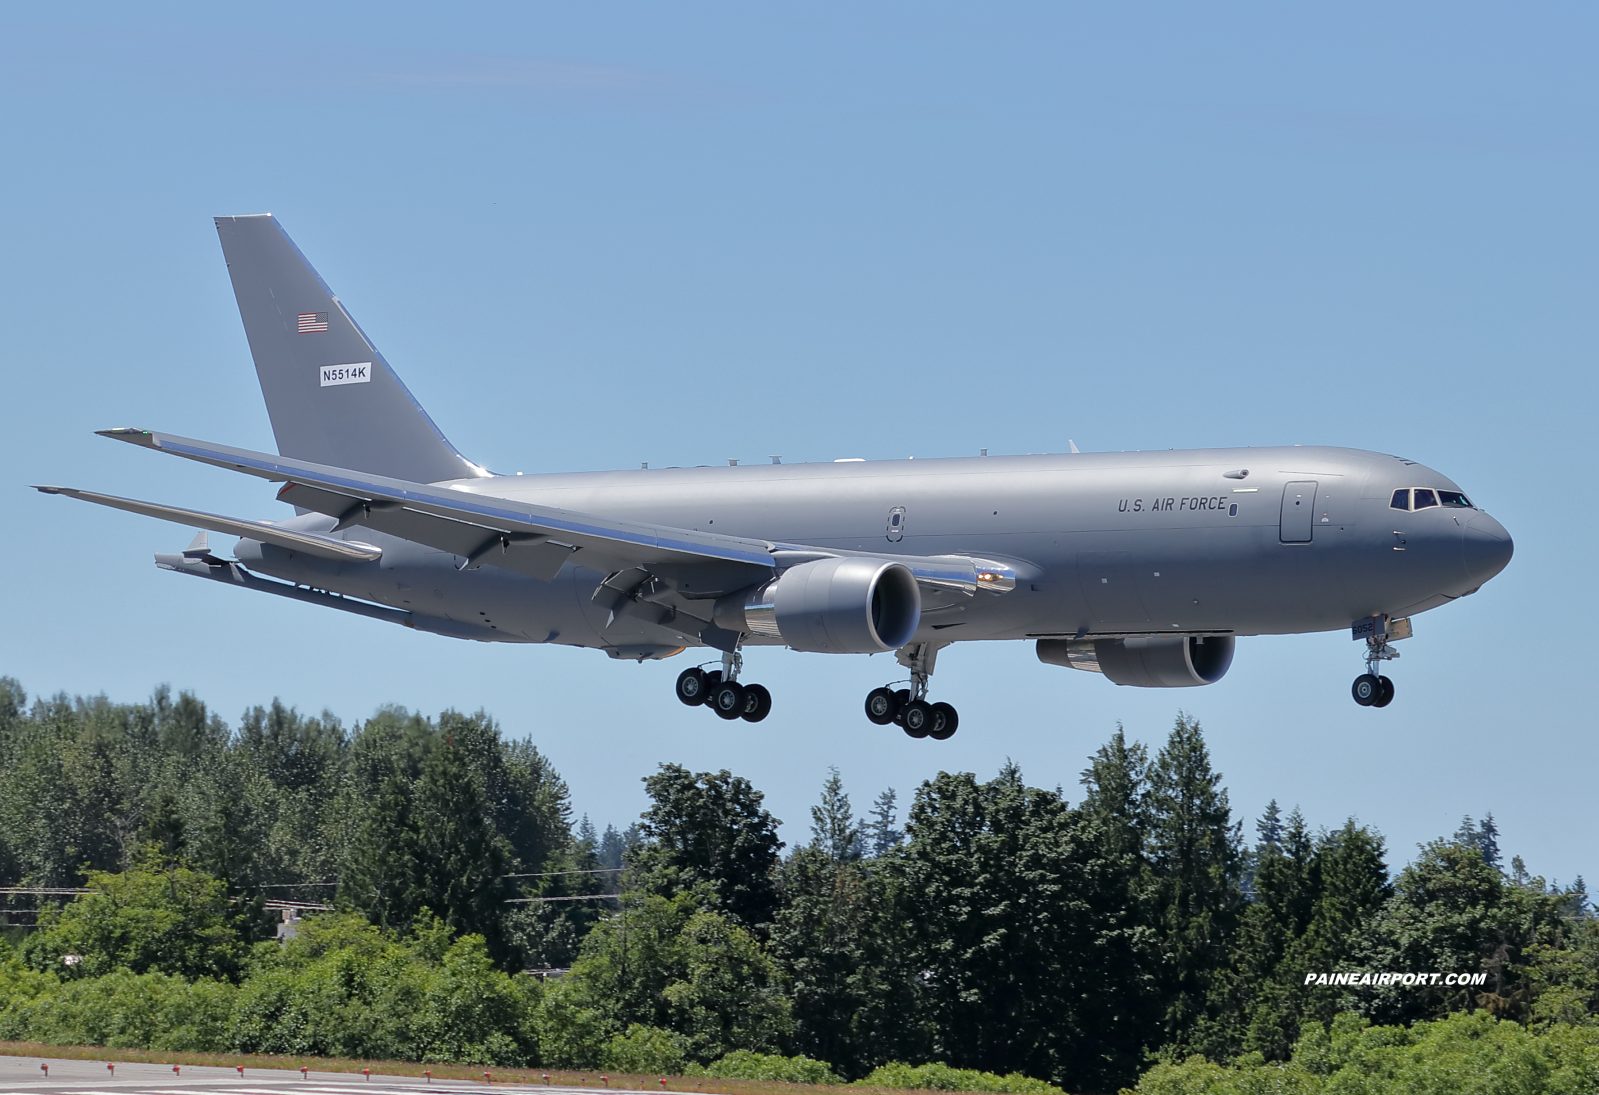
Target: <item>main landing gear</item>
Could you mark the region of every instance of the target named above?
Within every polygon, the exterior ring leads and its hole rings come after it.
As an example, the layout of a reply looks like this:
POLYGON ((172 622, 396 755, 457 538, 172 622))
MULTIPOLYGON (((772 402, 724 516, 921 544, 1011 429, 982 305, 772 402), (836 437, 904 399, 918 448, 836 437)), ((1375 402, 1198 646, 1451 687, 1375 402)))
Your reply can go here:
POLYGON ((929 703, 926 699, 929 680, 939 646, 926 642, 910 644, 897 652, 898 662, 911 670, 910 688, 893 689, 887 686, 874 689, 866 696, 865 711, 868 720, 879 725, 898 724, 910 737, 946 740, 956 733, 959 721, 957 710, 947 702, 929 703))
POLYGON ((1356 678, 1352 686, 1352 694, 1356 703, 1362 706, 1385 707, 1395 698, 1395 686, 1391 679, 1376 672, 1382 662, 1399 657, 1399 653, 1391 649, 1389 641, 1385 638, 1367 638, 1366 666, 1367 671, 1356 678))
POLYGON ((708 706, 720 717, 727 720, 741 718, 751 723, 760 722, 771 712, 772 700, 770 692, 760 684, 741 684, 738 679, 742 664, 741 654, 734 652, 723 655, 722 669, 706 672, 698 666, 687 669, 677 677, 676 693, 679 700, 687 706, 708 706))

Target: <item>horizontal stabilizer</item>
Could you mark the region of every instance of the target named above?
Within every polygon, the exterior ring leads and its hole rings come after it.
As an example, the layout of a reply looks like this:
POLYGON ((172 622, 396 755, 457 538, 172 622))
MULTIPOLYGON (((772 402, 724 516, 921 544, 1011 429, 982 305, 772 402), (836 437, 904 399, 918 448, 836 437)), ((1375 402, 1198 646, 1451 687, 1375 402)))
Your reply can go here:
MULTIPOLYGON (((343 561, 373 561, 381 558, 382 550, 372 545, 319 534, 289 530, 271 522, 240 519, 58 486, 35 486, 42 493, 61 495, 214 532, 246 538, 313 555, 343 561)), ((202 533, 189 550, 205 554, 207 549, 202 533)))

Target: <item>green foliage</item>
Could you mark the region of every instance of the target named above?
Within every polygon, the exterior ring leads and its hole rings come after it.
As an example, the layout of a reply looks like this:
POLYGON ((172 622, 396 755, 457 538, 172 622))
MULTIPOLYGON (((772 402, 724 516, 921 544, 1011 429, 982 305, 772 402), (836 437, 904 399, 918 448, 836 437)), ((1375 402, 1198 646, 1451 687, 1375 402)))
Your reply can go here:
POLYGON ((1136 1095, 1259 1095, 1268 1091, 1304 1095, 1430 1095, 1445 1091, 1462 1095, 1577 1095, 1599 1090, 1599 1027, 1559 1025, 1530 1029, 1477 1012, 1417 1024, 1412 1027, 1372 1026, 1352 1013, 1338 1016, 1329 1030, 1309 1023, 1287 1063, 1268 1063, 1250 1053, 1228 1068, 1198 1057, 1154 1066, 1137 1084, 1136 1095))
POLYGON ((1003 1075, 975 1070, 953 1068, 941 1062, 913 1066, 899 1062, 892 1062, 879 1067, 857 1083, 884 1087, 948 1091, 1012 1093, 1016 1095, 1066 1095, 1060 1087, 1016 1073, 1003 1075))
POLYGON ((236 975, 244 952, 222 882, 202 873, 170 863, 162 867, 151 865, 119 873, 90 871, 87 881, 95 892, 80 896, 25 941, 24 956, 36 969, 57 971, 73 978, 99 977, 121 969, 137 974, 161 972, 187 977, 230 977, 236 975))
POLYGON ((300 935, 286 945, 260 944, 251 956, 248 974, 239 985, 201 977, 192 981, 163 972, 134 973, 124 965, 100 976, 66 979, 27 970, 15 958, 0 964, 0 1038, 43 1042, 219 1052, 232 1051, 517 1065, 538 1059, 531 1020, 541 989, 535 980, 511 977, 495 969, 479 935, 450 940, 441 923, 433 919, 411 940, 401 940, 354 915, 328 916, 303 921, 300 935))
MULTIPOLYGON (((158 689, 145 704, 27 695, 0 677, 0 882, 95 886, 94 894, 44 907, 37 932, 11 928, 21 953, 0 942, 0 1037, 142 1046, 545 1065, 805 1082, 863 1078, 941 1089, 1068 1090, 1375 1092, 1463 1087, 1442 1077, 1468 1074, 1493 1091, 1585 1091, 1599 1017, 1599 931, 1583 886, 1550 887, 1516 858, 1503 870, 1493 815, 1431 844, 1391 880, 1382 836, 1353 822, 1314 833, 1302 815, 1269 806, 1247 850, 1196 721, 1181 715, 1155 758, 1120 730, 1089 761, 1081 804, 1027 784, 1012 764, 991 780, 943 772, 919 787, 902 830, 888 790, 861 823, 835 770, 812 811, 812 839, 783 859, 775 821, 747 779, 666 765, 645 780, 651 803, 639 824, 600 835, 586 818, 574 836, 565 784, 531 743, 506 741, 488 715, 447 712, 432 720, 392 707, 349 729, 328 712, 310 718, 278 703, 250 709, 233 732, 193 696, 158 689), (1311 973, 1483 972, 1480 987, 1308 984, 1311 973), (311 917, 285 946, 272 941, 266 897, 335 901, 344 912, 311 917), (513 893, 603 900, 505 904, 513 893), (550 983, 503 970, 572 968, 550 983)), ((16 895, 9 912, 39 903, 16 895)))
POLYGON ((539 1030, 548 1032, 545 1048, 551 1063, 568 1067, 595 1067, 615 1038, 636 1026, 673 1030, 683 1037, 682 1052, 697 1061, 711 1061, 734 1049, 776 1051, 793 1031, 791 1008, 780 970, 753 935, 720 913, 701 907, 694 893, 669 899, 655 895, 625 895, 621 911, 599 923, 583 943, 582 954, 569 975, 552 985, 546 995, 539 1030))
POLYGON ((26 1000, 13 1000, 0 1014, 0 1039, 67 1045, 87 1045, 192 1051, 214 1051, 228 1048, 228 1033, 234 1000, 239 990, 230 983, 206 979, 192 981, 160 972, 137 974, 121 967, 99 977, 73 980, 54 986, 26 1000))
POLYGON ((520 1065, 537 1060, 536 1041, 530 1020, 539 992, 537 981, 510 977, 494 969, 481 936, 461 936, 439 954, 439 933, 429 925, 409 943, 354 916, 328 916, 304 921, 299 935, 275 954, 265 947, 257 953, 257 965, 241 987, 232 1025, 233 1047, 244 1052, 520 1065))
POLYGON ((1022 1072, 1098 1087, 1108 1066, 1094 1031, 1123 1019, 1107 1012, 1092 995, 1128 956, 1127 891, 1120 871, 1107 871, 1096 852, 1094 828, 1080 812, 1069 809, 1060 793, 1026 787, 1016 767, 1008 765, 995 780, 981 784, 970 774, 942 774, 922 786, 911 809, 907 843, 887 862, 897 879, 897 915, 914 928, 908 944, 915 981, 915 1017, 924 1032, 918 1056, 940 1058, 999 1073, 1022 1072))
POLYGON ((835 1085, 842 1082, 839 1077, 825 1062, 801 1055, 787 1056, 760 1053, 747 1050, 735 1050, 707 1066, 689 1066, 686 1074, 725 1079, 736 1079, 821 1085, 835 1085))
POLYGON ((600 1054, 599 1067, 615 1072, 664 1076, 684 1074, 686 1066, 684 1038, 671 1030, 634 1024, 624 1032, 613 1035, 600 1054))
POLYGON ((760 805, 764 796, 746 780, 725 770, 717 773, 692 773, 678 765, 662 764, 659 771, 643 780, 653 804, 642 814, 641 833, 645 843, 635 852, 634 863, 645 888, 664 897, 697 890, 717 909, 746 927, 763 930, 774 918, 778 905, 774 874, 782 844, 777 835, 778 821, 760 805))
POLYGON ((1231 820, 1227 794, 1212 768, 1198 722, 1180 714, 1167 742, 1148 770, 1146 854, 1150 921, 1156 931, 1160 988, 1165 1005, 1164 1027, 1167 1041, 1181 1042, 1207 1017, 1213 985, 1231 958, 1229 943, 1245 904, 1240 886, 1241 860, 1238 829, 1231 820))

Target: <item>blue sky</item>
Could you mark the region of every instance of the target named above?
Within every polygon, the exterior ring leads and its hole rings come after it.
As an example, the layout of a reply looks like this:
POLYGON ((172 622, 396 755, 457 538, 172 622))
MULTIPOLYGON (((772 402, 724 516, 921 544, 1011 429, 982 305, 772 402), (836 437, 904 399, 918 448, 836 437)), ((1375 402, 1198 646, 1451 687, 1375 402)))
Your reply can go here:
POLYGON ((227 718, 271 698, 356 719, 389 701, 423 711, 484 708, 549 753, 595 821, 625 823, 644 805, 639 779, 663 759, 749 775, 797 841, 828 765, 838 765, 861 810, 886 785, 908 794, 940 767, 989 774, 1013 757, 1033 783, 1067 788, 1117 723, 1157 745, 1181 706, 1201 719, 1238 813, 1253 819, 1272 797, 1330 827, 1352 814, 1387 834, 1395 858, 1489 810, 1532 870, 1563 879, 1599 873, 1593 849, 1595 516, 1587 497, 1595 390, 1599 78, 1590 58, 1599 16, 1586 5, 1064 5, 454 5, 285 4, 263 11, 212 5, 60 5, 0 15, 0 406, 4 406, 0 668, 30 689, 144 698, 159 682, 197 692, 227 718), (1399 453, 1443 470, 1512 530, 1516 560, 1477 596, 1421 617, 1394 670, 1399 699, 1384 712, 1356 709, 1347 692, 1360 660, 1346 634, 1242 640, 1229 677, 1207 690, 1143 692, 1038 663, 1027 644, 958 646, 942 653, 934 689, 964 716, 950 743, 916 742, 861 717, 865 690, 897 674, 877 659, 753 652, 748 674, 774 690, 775 714, 757 728, 681 708, 670 695, 679 664, 617 665, 592 652, 459 643, 158 573, 150 553, 183 547, 185 530, 26 491, 29 482, 58 482, 249 516, 278 516, 269 486, 96 439, 93 429, 134 424, 265 450, 273 445, 210 217, 273 211, 459 449, 500 472, 754 461, 951 455, 1275 444, 1341 444, 1399 453))

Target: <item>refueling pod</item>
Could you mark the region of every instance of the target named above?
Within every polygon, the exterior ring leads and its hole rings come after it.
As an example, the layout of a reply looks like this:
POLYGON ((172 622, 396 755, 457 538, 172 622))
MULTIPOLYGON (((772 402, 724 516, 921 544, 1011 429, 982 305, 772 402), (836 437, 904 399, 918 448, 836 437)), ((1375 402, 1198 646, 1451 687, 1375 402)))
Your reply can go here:
POLYGON ((794 566, 764 584, 720 598, 715 605, 715 622, 719 627, 749 635, 753 639, 776 640, 796 650, 835 653, 878 653, 896 649, 909 642, 920 621, 921 597, 915 577, 904 564, 878 559, 856 557, 819 559, 794 566))
POLYGON ((1101 673, 1117 685, 1145 687, 1186 687, 1213 684, 1226 674, 1234 657, 1235 639, 1232 635, 1155 635, 1118 639, 1074 640, 1042 639, 1037 642, 1037 656, 1045 663, 1101 673))

